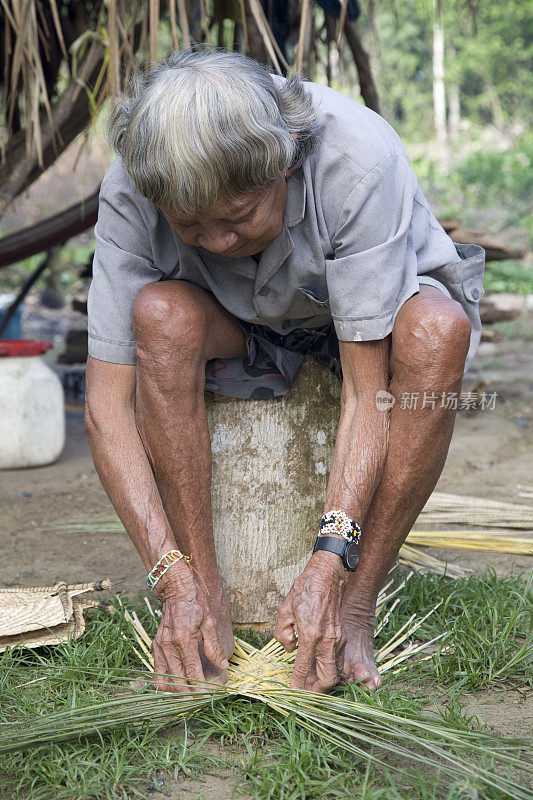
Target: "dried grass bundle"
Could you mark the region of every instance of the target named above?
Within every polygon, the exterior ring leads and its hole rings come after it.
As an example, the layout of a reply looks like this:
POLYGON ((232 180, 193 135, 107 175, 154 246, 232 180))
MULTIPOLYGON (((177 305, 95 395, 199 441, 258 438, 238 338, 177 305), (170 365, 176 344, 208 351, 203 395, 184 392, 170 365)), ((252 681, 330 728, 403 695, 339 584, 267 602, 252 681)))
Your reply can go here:
POLYGON ((427 553, 408 544, 403 544, 399 552, 399 560, 402 565, 415 570, 421 573, 426 573, 430 572, 448 577, 455 580, 467 576, 471 570, 439 559, 427 553))
MULTIPOLYGON (((447 548, 461 550, 477 550, 524 555, 533 555, 533 539, 524 536, 518 537, 508 534, 499 534, 488 531, 457 531, 447 530, 439 531, 411 530, 399 553, 399 563, 421 572, 433 572, 454 579, 466 577, 471 570, 444 561, 413 546, 447 548)), ((533 529, 533 507, 452 494, 435 492, 429 499, 419 518, 419 523, 436 524, 470 524, 474 526, 533 529)), ((117 518, 108 517, 88 523, 76 523, 70 522, 53 526, 57 529, 88 531, 115 532, 123 530, 123 526, 117 518)))
POLYGON ((407 537, 407 543, 426 547, 445 548, 460 550, 468 550, 485 551, 523 555, 533 555, 533 538, 517 537, 506 534, 499 534, 483 531, 458 531, 450 530, 438 531, 412 530, 407 537))
POLYGON ((481 527, 514 528, 533 529, 533 507, 524 505, 448 493, 434 492, 430 497, 419 518, 420 523, 436 525, 463 524, 481 527))

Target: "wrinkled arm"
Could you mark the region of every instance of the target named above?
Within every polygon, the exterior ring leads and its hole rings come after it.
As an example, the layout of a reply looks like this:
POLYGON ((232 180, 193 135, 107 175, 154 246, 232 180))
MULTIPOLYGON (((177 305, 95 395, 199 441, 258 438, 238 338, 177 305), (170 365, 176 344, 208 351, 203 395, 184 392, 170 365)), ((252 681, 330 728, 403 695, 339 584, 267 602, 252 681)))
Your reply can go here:
MULTIPOLYGON (((178 546, 167 519, 149 461, 136 426, 134 409, 135 387, 135 367, 100 361, 89 357, 87 367, 86 429, 96 469, 103 486, 142 560, 148 573, 163 554, 178 546)), ((207 659, 222 670, 229 665, 221 647, 215 622, 209 609, 205 590, 185 561, 178 561, 158 581, 155 592, 163 605, 163 617, 153 644, 156 676, 155 686, 164 690, 185 691, 194 690, 197 681, 203 681, 205 676, 197 645, 202 641, 207 659), (179 677, 166 680, 156 675, 164 673, 179 677)))
MULTIPOLYGON (((134 411, 135 391, 135 366, 110 363, 88 357, 85 425, 96 469, 103 486, 125 528, 133 542, 148 572, 162 555, 169 550, 176 548, 176 543, 166 517, 148 459, 136 427, 134 411)), ((178 570, 177 564, 172 571, 178 570)))
MULTIPOLYGON (((326 498, 325 510, 341 509, 362 525, 374 492, 380 480, 387 452, 389 413, 376 409, 376 392, 387 389, 389 341, 385 340, 365 342, 340 342, 343 382, 340 420, 326 498)), ((298 646, 291 686, 323 692, 338 683, 342 676, 344 641, 342 633, 340 612, 342 599, 348 576, 337 554, 320 550, 312 555, 303 573, 297 579, 280 608, 275 633, 276 637, 289 652, 295 649, 297 635, 298 646), (312 667, 316 660, 316 672, 312 667)))
POLYGON ((387 452, 389 413, 376 407, 376 394, 388 390, 389 338, 382 340, 363 342, 339 342, 343 377, 340 418, 326 496, 325 510, 341 509, 362 526, 373 495, 380 480, 387 452))

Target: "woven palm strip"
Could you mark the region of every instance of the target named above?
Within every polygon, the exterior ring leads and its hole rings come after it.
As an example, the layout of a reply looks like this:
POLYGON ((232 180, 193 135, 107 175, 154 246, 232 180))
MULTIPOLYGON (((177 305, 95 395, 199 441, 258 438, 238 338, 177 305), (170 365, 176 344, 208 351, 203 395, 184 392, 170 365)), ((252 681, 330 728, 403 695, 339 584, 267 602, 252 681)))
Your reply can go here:
POLYGON ((20 645, 31 648, 53 644, 80 637, 85 629, 84 608, 95 606, 111 610, 111 606, 80 596, 90 592, 111 588, 110 580, 91 583, 67 586, 64 582, 57 582, 54 586, 42 587, 19 587, 0 589, 0 653, 8 647, 20 645))

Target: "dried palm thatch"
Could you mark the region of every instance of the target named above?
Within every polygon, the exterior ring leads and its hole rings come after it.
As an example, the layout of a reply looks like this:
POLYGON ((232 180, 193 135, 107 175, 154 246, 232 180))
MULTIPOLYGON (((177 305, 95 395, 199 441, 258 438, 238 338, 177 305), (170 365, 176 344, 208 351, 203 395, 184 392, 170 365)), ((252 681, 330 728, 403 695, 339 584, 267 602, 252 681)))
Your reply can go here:
POLYGON ((479 527, 533 529, 533 506, 496 501, 485 498, 466 496, 448 493, 434 492, 430 497, 419 518, 419 523, 440 525, 457 524, 464 524, 479 527))
POLYGON ((0 589, 0 653, 5 651, 7 647, 21 646, 33 648, 79 638, 85 630, 84 610, 90 607, 97 607, 113 612, 113 606, 87 598, 85 593, 109 589, 111 585, 109 579, 97 582, 67 586, 64 582, 58 581, 54 586, 25 588, 23 587, 0 589))
MULTIPOLYGON (((154 65, 160 58, 160 24, 169 24, 173 49, 211 41, 210 27, 214 19, 209 17, 206 0, 168 0, 167 4, 152 0, 134 0, 130 3, 109 0, 86 4, 65 0, 60 13, 57 0, 0 0, 0 32, 5 58, 0 65, 0 85, 2 92, 0 107, 1 158, 0 169, 0 218, 11 200, 46 168, 91 122, 107 97, 116 98, 140 69, 154 65)), ((241 18, 238 23, 245 29, 246 50, 249 55, 246 14, 249 7, 259 36, 278 74, 289 68, 278 46, 259 0, 240 0, 241 18)))
MULTIPOLYGON (((452 777, 470 780, 477 786, 493 787, 510 798, 525 800, 530 796, 516 778, 516 773, 532 772, 533 767, 521 753, 528 745, 523 739, 504 739, 486 732, 459 729, 434 716, 413 713, 401 715, 387 709, 372 695, 359 700, 338 694, 320 695, 289 689, 294 654, 287 654, 274 639, 262 648, 257 648, 239 639, 231 659, 227 683, 223 685, 197 682, 193 693, 166 694, 146 691, 39 717, 23 725, 5 724, 0 732, 0 754, 23 749, 43 742, 62 741, 105 731, 130 723, 148 722, 153 725, 186 719, 215 703, 229 702, 238 696, 265 704, 283 717, 291 717, 302 727, 345 751, 392 770, 404 771, 404 762, 418 763, 452 777), (495 759, 504 770, 493 770, 472 762, 472 757, 488 755, 495 759), (394 764, 384 761, 385 754, 395 755, 394 764), (511 770, 515 771, 513 778, 508 777, 511 770)), ((399 647, 420 628, 424 620, 414 621, 414 616, 379 650, 380 671, 395 670, 402 659, 408 658, 431 646, 432 642, 412 643, 395 655, 399 647)), ((152 671, 149 635, 136 616, 127 613, 139 648, 137 652, 144 666, 152 671)), ((389 584, 382 592, 379 599, 380 629, 386 626, 402 585, 393 590, 389 584)), ((118 689, 131 679, 132 670, 125 670, 116 679, 118 689)), ((61 672, 64 680, 70 669, 75 680, 75 668, 68 667, 61 672)))
MULTIPOLYGON (((131 0, 98 0, 92 3, 79 3, 71 0, 16 0, 0 0, 0 39, 4 56, 0 65, 0 85, 3 94, 0 104, 2 162, 0 166, 0 217, 12 198, 39 176, 77 136, 87 129, 105 98, 117 96, 140 69, 153 65, 162 56, 160 35, 163 27, 169 28, 173 49, 214 42, 213 25, 218 25, 218 44, 224 44, 230 49, 241 50, 241 38, 248 56, 269 63, 278 74, 291 70, 272 31, 277 19, 275 6, 255 0, 244 0, 212 6, 205 0, 131 0), (224 28, 225 19, 231 19, 235 25, 233 37, 224 28)), ((374 110, 379 111, 377 92, 372 78, 368 56, 365 52, 353 21, 347 18, 347 0, 340 0, 337 41, 344 35, 355 62, 364 101, 374 110)), ((295 70, 309 78, 310 52, 317 58, 320 49, 312 44, 320 39, 320 31, 315 29, 313 18, 316 5, 309 0, 299 0, 300 29, 296 49, 295 70)), ((326 13, 326 21, 330 28, 336 24, 332 13, 326 13)))

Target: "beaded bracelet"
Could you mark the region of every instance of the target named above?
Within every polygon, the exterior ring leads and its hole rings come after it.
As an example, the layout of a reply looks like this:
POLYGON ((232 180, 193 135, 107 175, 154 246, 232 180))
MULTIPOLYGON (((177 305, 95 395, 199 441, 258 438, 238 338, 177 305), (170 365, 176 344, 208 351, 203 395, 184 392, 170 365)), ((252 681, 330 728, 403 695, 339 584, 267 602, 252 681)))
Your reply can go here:
POLYGON ((334 510, 328 512, 322 517, 319 536, 324 536, 333 533, 341 536, 347 541, 354 541, 358 544, 361 533, 361 527, 356 523, 342 510, 334 510))
POLYGON ((189 563, 190 557, 183 554, 178 550, 171 550, 162 556, 147 576, 146 585, 153 590, 159 580, 168 570, 172 565, 182 559, 189 563))

